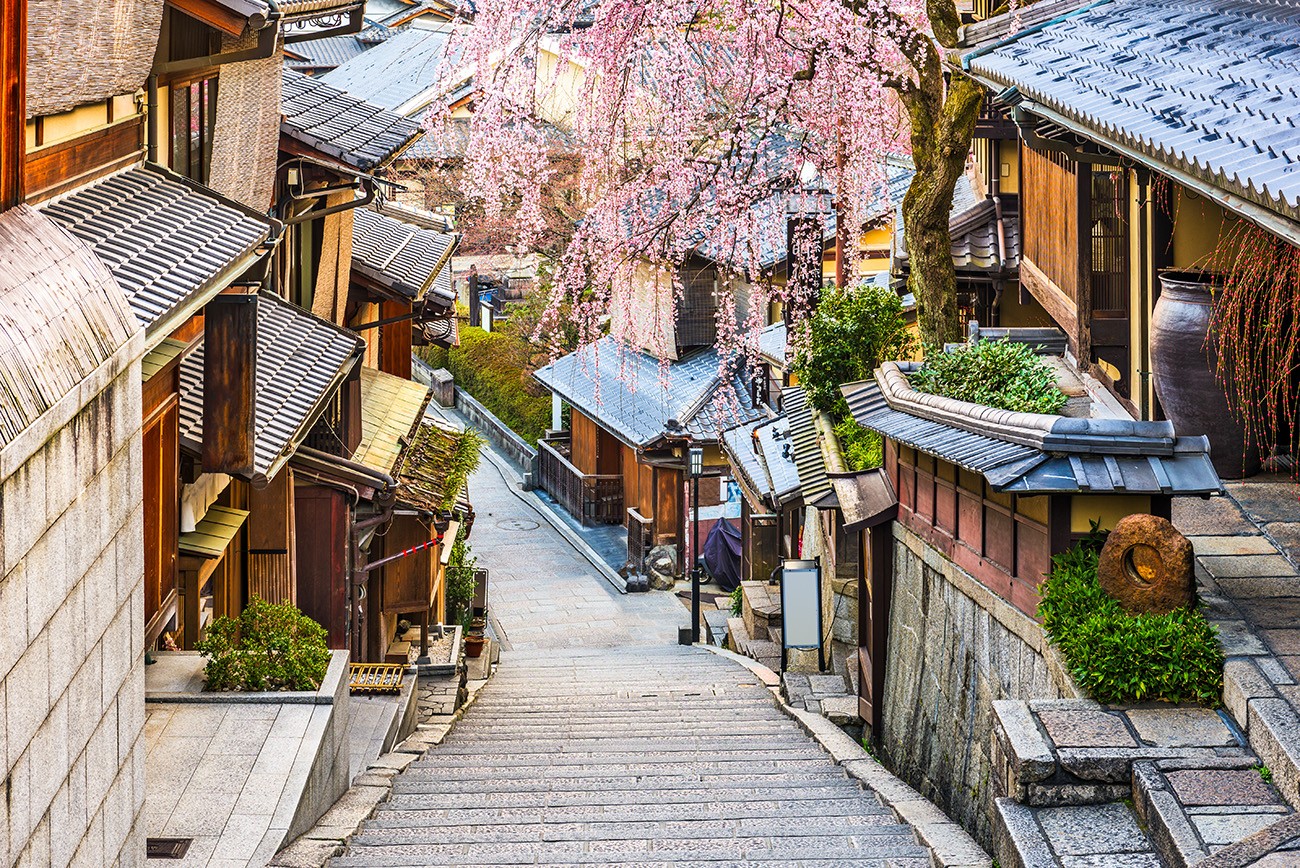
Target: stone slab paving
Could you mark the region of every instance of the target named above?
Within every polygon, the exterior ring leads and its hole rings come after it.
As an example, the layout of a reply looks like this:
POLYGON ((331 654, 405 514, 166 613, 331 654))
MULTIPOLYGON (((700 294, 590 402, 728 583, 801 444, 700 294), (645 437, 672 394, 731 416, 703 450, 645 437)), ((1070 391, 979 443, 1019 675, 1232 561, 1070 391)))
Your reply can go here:
MULTIPOLYGON (((677 645, 677 628, 687 620, 681 604, 668 594, 620 595, 547 524, 516 531, 532 507, 509 491, 507 475, 486 464, 469 483, 478 516, 473 546, 480 563, 490 569, 490 607, 501 649, 499 668, 427 750, 391 777, 391 792, 331 866, 551 864, 696 865, 785 864, 930 867, 931 853, 896 809, 888 808, 823 745, 837 737, 849 743, 847 756, 870 764, 863 749, 838 730, 815 738, 781 708, 772 690, 776 677, 720 654, 677 645)), ((940 860, 940 864, 988 864, 986 856, 961 849, 968 836, 924 812, 914 791, 907 812, 925 819, 930 829, 947 829, 961 860, 940 860)))
POLYGON ((448 737, 395 778, 393 792, 333 866, 476 864, 843 864, 929 868, 930 852, 898 818, 857 782, 775 704, 772 693, 755 675, 730 660, 697 649, 661 644, 617 649, 512 651, 502 653, 500 669, 448 737))
POLYGON ((150 866, 178 868, 264 866, 283 842, 318 744, 309 734, 316 706, 244 703, 192 704, 150 703, 146 705, 146 800, 144 816, 147 837, 178 837, 194 839, 184 860, 147 860, 150 866))

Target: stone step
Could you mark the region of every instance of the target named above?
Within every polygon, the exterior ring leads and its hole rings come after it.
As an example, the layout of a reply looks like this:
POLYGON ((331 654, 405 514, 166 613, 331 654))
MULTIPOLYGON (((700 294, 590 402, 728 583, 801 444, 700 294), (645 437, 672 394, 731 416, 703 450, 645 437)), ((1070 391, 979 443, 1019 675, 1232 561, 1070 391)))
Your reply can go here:
POLYGON ((350 856, 332 863, 336 865, 360 865, 391 864, 373 860, 389 857, 407 861, 396 864, 441 864, 472 865, 594 862, 626 864, 643 860, 654 862, 766 860, 794 861, 804 858, 863 860, 860 864, 892 864, 885 860, 928 855, 928 851, 917 844, 910 834, 861 836, 854 835, 793 838, 756 838, 721 841, 702 839, 683 841, 638 839, 602 842, 572 841, 523 843, 409 843, 372 845, 352 843, 350 856))
MULTIPOLYGON (((475 824, 494 825, 535 822, 539 811, 529 808, 423 808, 420 796, 397 794, 380 806, 376 815, 401 815, 410 817, 413 825, 475 824)), ((646 822, 684 820, 712 816, 712 812, 695 804, 632 803, 557 807, 546 809, 545 814, 547 821, 581 823, 587 822, 640 821, 646 822)), ((726 817, 734 818, 784 817, 794 822, 803 817, 855 816, 862 813, 867 795, 859 794, 819 800, 754 800, 728 803, 726 817)))
MULTIPOLYGON (((649 822, 644 821, 573 823, 537 822, 509 825, 448 825, 428 833, 437 841, 452 843, 483 841, 625 840, 640 836, 673 840, 714 839, 779 836, 792 837, 850 834, 859 835, 904 834, 909 828, 898 823, 891 811, 879 807, 873 812, 826 818, 803 818, 793 825, 785 818, 757 818, 737 819, 709 817, 683 821, 649 822)), ((394 832, 409 835, 425 834, 421 827, 413 827, 407 818, 379 814, 363 824, 367 840, 379 841, 378 835, 394 832)))
MULTIPOLYGON (((605 736, 564 739, 553 738, 506 741, 501 743, 500 750, 511 757, 533 754, 611 754, 639 752, 644 753, 685 753, 790 750, 813 749, 811 739, 795 738, 788 734, 783 737, 740 736, 727 738, 686 738, 660 737, 630 738, 605 736)), ((482 744, 463 735, 455 741, 449 739, 438 747, 438 755, 444 757, 485 753, 482 744)))
POLYGON ((1265 782, 1253 768, 1168 768, 1179 763, 1145 761, 1133 764, 1133 801, 1136 812, 1146 825, 1148 835, 1167 864, 1178 866, 1194 865, 1222 848, 1252 835, 1294 813, 1271 784, 1265 782))
POLYGON ((457 740, 472 740, 477 743, 525 741, 540 737, 569 740, 611 738, 651 738, 732 737, 745 736, 790 738, 789 720, 760 720, 730 722, 723 730, 718 723, 679 720, 657 724, 628 719, 624 721, 602 721, 584 724, 559 721, 548 723, 527 723, 510 725, 506 730, 480 734, 453 729, 445 743, 453 743, 457 740))
POLYGON ((740 762, 780 761, 806 759, 818 759, 828 761, 827 755, 818 748, 808 746, 800 748, 785 748, 733 750, 701 750, 687 749, 676 751, 667 750, 641 751, 633 749, 625 751, 557 751, 488 757, 470 751, 454 754, 433 751, 416 762, 434 767, 470 766, 488 768, 504 766, 535 765, 548 766, 637 764, 647 766, 689 764, 732 760, 740 762))
MULTIPOLYGON (((644 798, 644 791, 638 793, 625 790, 599 791, 587 789, 528 792, 485 790, 455 793, 431 792, 422 787, 420 781, 394 780, 393 796, 411 796, 402 805, 423 809, 450 807, 482 808, 507 807, 527 808, 584 807, 637 804, 644 798)), ((860 797, 862 790, 846 779, 839 783, 780 785, 767 787, 729 788, 707 787, 699 784, 669 790, 674 804, 691 804, 706 803, 716 805, 764 799, 795 802, 813 799, 860 797)))
POLYGON ((667 773, 706 774, 807 772, 813 770, 831 768, 825 755, 795 759, 754 761, 744 758, 724 761, 714 760, 689 763, 666 762, 577 763, 551 770, 545 761, 527 764, 504 763, 500 766, 469 762, 453 766, 437 762, 436 749, 408 767, 406 774, 427 771, 445 780, 477 781, 482 780, 536 779, 540 775, 563 777, 655 776, 667 773))
MULTIPOLYGON (((643 791, 652 790, 658 792, 691 788, 696 786, 719 787, 753 785, 761 788, 772 784, 812 786, 823 782, 847 780, 846 776, 836 767, 801 773, 773 769, 766 772, 751 772, 700 774, 644 774, 569 776, 560 777, 550 774, 536 774, 507 778, 499 776, 479 778, 493 781, 492 792, 560 792, 587 789, 643 791)), ((408 782, 420 782, 422 792, 460 793, 467 791, 466 779, 449 779, 436 768, 411 766, 398 780, 408 782)))

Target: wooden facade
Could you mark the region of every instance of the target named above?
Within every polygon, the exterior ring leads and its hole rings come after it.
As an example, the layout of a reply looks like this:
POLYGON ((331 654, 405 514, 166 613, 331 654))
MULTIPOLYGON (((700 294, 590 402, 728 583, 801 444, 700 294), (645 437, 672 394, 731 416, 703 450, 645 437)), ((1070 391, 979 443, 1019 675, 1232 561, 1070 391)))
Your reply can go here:
POLYGON ((348 591, 351 524, 351 509, 347 493, 332 487, 307 484, 294 487, 294 509, 297 519, 295 545, 297 560, 297 599, 299 608, 327 629, 329 647, 336 649, 349 648, 348 614, 349 596, 348 591))
POLYGON ((26 0, 0 0, 0 210, 8 209, 23 201, 23 165, 25 145, 26 29, 26 0))
POLYGON ((151 643, 158 639, 166 623, 176 611, 179 531, 179 364, 173 360, 145 383, 142 390, 143 425, 142 440, 144 507, 144 552, 145 556, 144 613, 147 640, 151 643))

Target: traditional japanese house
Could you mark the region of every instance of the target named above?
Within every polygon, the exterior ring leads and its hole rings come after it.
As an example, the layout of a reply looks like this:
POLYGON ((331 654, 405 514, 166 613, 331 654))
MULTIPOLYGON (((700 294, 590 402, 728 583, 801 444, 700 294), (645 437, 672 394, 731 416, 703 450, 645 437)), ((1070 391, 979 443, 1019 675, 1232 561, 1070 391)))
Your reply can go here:
POLYGON ((401 491, 441 488, 446 469, 407 456, 431 453, 424 415, 429 390, 410 381, 413 333, 423 340, 454 342, 456 333, 449 264, 457 238, 439 217, 381 202, 378 197, 388 165, 421 134, 415 123, 315 79, 284 70, 282 208, 293 228, 280 268, 287 277, 291 300, 363 336, 363 360, 355 391, 319 421, 291 462, 299 482, 294 493, 299 528, 297 556, 313 577, 311 608, 329 628, 333 646, 352 648, 355 659, 376 660, 407 655, 394 635, 398 615, 411 614, 424 625, 446 616, 441 565, 459 526, 468 534, 469 507, 431 509, 427 499, 412 502, 401 491), (431 542, 450 532, 446 544, 431 542))
POLYGON ((1019 191, 1023 246, 1019 304, 1002 303, 1003 325, 1058 325, 1067 335, 1071 354, 1139 419, 1161 418, 1151 376, 1151 322, 1162 270, 1202 267, 1245 237, 1233 228, 1242 220, 1293 246, 1300 242, 1300 200, 1290 179, 1296 161, 1288 146, 1298 109, 1283 84, 1295 76, 1294 39, 1300 31, 1300 8, 1288 1, 1269 8, 1125 0, 1092 5, 1056 0, 966 27, 962 65, 990 90, 975 149, 983 177, 1019 191))
POLYGON ((687 450, 693 445, 703 448, 707 478, 701 484, 700 505, 715 508, 726 498, 720 483, 726 467, 718 433, 725 427, 760 417, 747 384, 737 375, 726 381, 720 376, 717 350, 707 345, 690 350, 661 370, 661 360, 607 337, 539 369, 534 376, 553 393, 558 421, 561 400, 572 408, 569 431, 552 430, 539 444, 539 485, 576 518, 585 523, 627 525, 634 538, 675 547, 680 569, 685 569, 688 511, 686 499, 687 450))

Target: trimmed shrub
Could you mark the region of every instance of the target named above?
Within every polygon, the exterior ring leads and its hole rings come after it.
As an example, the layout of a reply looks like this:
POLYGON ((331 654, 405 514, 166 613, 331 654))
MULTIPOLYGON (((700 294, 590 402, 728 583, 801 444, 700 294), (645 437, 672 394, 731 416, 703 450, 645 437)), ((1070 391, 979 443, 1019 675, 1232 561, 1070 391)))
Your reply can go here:
POLYGON ((908 377, 911 387, 917 391, 1013 411, 1054 414, 1066 403, 1067 397, 1055 384, 1055 376, 1050 366, 1027 345, 1003 340, 995 341, 981 340, 949 352, 935 351, 927 352, 924 364, 908 377))
POLYGON ((460 346, 450 350, 429 346, 419 347, 417 352, 425 362, 436 368, 446 368, 454 376, 457 387, 463 389, 482 404, 512 430, 534 447, 551 423, 551 399, 532 379, 528 365, 534 348, 514 332, 505 329, 488 333, 477 328, 465 327, 460 330, 460 346))
POLYGON ((1165 615, 1130 615, 1097 582, 1099 535, 1054 558, 1051 574, 1040 588, 1042 597, 1038 611, 1050 642, 1060 650, 1076 682, 1094 699, 1108 704, 1157 700, 1176 702, 1194 701, 1211 707, 1221 704, 1224 658, 1214 626, 1209 624, 1200 608, 1180 609, 1165 615))
POLYGON ((845 460, 853 471, 864 471, 883 465, 884 447, 883 437, 878 433, 863 427, 849 416, 836 424, 834 430, 841 447, 845 460))
POLYGON ((273 604, 255 597, 238 618, 222 617, 215 619, 195 646, 208 660, 205 669, 208 690, 276 691, 280 690, 313 691, 318 689, 327 671, 331 657, 325 629, 290 603, 273 604))

